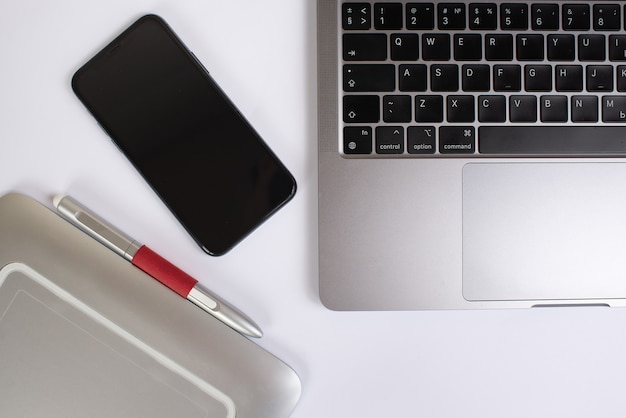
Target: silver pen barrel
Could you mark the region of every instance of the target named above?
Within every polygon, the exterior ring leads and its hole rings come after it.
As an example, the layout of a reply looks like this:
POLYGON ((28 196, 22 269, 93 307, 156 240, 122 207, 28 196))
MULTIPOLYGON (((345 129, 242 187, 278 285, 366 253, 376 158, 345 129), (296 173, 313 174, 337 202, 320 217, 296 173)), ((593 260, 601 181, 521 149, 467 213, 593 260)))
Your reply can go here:
POLYGON ((64 217, 74 225, 108 248, 129 261, 131 261, 141 246, 142 245, 95 214, 89 214, 84 212, 80 204, 69 196, 56 196, 53 201, 54 206, 64 217))
POLYGON ((62 217, 93 238, 154 278, 205 311, 232 328, 243 334, 258 338, 264 335, 258 325, 242 312, 201 286, 195 278, 189 277, 195 283, 187 295, 181 293, 166 283, 160 275, 145 269, 149 265, 153 265, 150 261, 146 263, 140 262, 136 263, 135 257, 142 247, 163 263, 180 272, 181 275, 189 276, 184 272, 121 231, 97 215, 88 210, 70 196, 56 196, 53 200, 53 204, 62 217))

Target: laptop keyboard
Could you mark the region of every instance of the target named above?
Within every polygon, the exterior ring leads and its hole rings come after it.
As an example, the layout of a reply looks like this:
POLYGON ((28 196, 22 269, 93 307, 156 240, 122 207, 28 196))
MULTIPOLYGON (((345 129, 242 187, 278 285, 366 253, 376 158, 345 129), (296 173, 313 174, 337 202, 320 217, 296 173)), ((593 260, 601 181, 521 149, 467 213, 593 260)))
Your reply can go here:
POLYGON ((342 90, 339 110, 342 123, 339 148, 345 157, 433 157, 582 156, 626 156, 626 7, 623 2, 570 2, 340 2, 339 78, 342 90))

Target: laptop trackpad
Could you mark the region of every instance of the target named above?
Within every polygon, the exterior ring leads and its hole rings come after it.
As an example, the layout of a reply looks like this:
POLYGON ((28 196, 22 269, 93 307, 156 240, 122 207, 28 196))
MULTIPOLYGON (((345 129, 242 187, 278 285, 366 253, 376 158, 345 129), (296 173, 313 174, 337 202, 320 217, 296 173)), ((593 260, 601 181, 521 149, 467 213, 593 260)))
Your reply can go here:
POLYGON ((466 299, 474 301, 487 300, 541 300, 626 298, 626 163, 547 163, 468 163, 463 170, 463 292, 466 299))

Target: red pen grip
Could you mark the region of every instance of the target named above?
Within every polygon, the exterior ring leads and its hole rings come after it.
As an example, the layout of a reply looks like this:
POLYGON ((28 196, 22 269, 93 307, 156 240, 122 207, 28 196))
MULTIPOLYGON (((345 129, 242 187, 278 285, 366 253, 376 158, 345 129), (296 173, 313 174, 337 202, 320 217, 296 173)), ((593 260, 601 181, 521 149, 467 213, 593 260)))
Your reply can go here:
POLYGON ((136 253, 132 260, 132 264, 139 268, 169 288, 183 297, 187 298, 188 294, 198 281, 144 245, 136 253))

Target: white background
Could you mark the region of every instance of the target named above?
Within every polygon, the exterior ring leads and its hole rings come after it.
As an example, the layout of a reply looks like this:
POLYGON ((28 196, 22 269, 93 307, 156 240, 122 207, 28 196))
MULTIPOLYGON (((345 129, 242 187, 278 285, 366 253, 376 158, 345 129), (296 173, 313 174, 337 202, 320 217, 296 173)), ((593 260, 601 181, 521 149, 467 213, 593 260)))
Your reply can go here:
POLYGON ((343 417, 623 417, 626 413, 626 310, 598 308, 444 312, 332 312, 322 307, 317 294, 316 83, 315 0, 202 0, 14 1, 0 0, 0 194, 12 191, 25 193, 49 206, 52 193, 69 193, 123 230, 147 244, 255 319, 266 333, 257 343, 290 364, 302 378, 303 392, 293 418, 343 417), (295 199, 230 253, 217 259, 206 255, 197 247, 70 91, 70 80, 74 71, 130 23, 145 13, 158 13, 167 20, 296 177, 299 188, 295 199))

